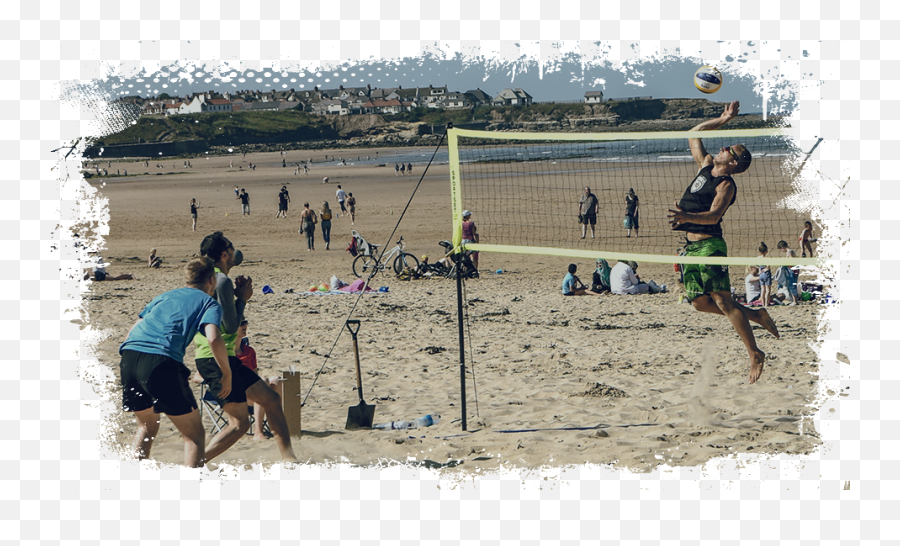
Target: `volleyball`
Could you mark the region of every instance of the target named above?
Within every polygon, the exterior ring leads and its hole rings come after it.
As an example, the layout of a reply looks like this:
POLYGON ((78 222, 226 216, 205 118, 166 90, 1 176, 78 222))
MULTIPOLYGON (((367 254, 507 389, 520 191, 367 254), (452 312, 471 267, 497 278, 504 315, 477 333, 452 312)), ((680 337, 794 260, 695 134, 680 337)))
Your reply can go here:
POLYGON ((713 67, 706 65, 704 65, 695 72, 694 83, 697 89, 704 93, 709 94, 715 93, 717 91, 721 88, 723 81, 721 73, 713 67))

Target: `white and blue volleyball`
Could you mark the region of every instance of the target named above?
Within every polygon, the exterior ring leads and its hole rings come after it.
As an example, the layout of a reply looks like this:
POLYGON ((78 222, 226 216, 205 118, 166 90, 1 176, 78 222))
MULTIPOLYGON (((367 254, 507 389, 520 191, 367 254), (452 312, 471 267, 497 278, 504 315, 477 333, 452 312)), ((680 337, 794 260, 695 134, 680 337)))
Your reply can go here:
POLYGON ((715 93, 717 91, 721 88, 723 82, 723 78, 721 74, 716 68, 706 65, 701 67, 695 72, 694 83, 697 89, 704 93, 709 94, 715 93))

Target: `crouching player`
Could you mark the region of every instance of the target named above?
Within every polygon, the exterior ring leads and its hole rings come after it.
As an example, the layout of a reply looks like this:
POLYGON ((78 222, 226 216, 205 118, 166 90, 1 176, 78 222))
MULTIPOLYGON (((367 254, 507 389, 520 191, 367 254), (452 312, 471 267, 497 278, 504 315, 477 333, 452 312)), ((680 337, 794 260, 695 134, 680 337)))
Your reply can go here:
POLYGON ((205 436, 197 403, 189 385, 190 372, 183 362, 187 347, 198 332, 207 338, 215 359, 222 372, 220 396, 227 396, 231 389, 231 373, 225 344, 221 337, 219 325, 222 319, 222 307, 211 296, 216 290, 216 276, 214 263, 210 258, 202 257, 191 261, 185 266, 186 287, 165 292, 152 300, 144 309, 119 350, 121 355, 120 372, 123 389, 123 409, 128 412, 133 412, 138 422, 138 428, 132 446, 135 456, 140 460, 148 458, 155 437, 160 428, 160 413, 165 413, 184 438, 184 465, 190 467, 202 467, 205 461, 204 450, 205 436))

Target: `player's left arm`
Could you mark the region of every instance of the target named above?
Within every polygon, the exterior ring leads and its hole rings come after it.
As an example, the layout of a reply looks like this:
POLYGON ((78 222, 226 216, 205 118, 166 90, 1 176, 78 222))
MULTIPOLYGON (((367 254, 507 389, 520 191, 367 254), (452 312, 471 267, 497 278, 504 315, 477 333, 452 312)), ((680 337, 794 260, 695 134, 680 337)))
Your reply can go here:
POLYGON ((734 182, 730 179, 726 179, 717 186, 716 191, 716 195, 709 211, 697 213, 691 213, 683 211, 675 201, 674 205, 674 209, 669 209, 668 214, 670 226, 673 228, 685 223, 689 223, 701 225, 710 225, 715 224, 719 221, 726 211, 731 202, 736 190, 734 182))

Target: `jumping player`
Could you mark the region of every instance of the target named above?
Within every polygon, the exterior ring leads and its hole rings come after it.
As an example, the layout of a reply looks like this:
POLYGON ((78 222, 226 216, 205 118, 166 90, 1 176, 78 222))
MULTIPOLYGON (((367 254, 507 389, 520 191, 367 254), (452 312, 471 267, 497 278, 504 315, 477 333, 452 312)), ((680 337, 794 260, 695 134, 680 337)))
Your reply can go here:
POLYGON ((139 423, 131 448, 138 460, 147 459, 160 426, 159 413, 165 413, 184 438, 184 465, 190 467, 201 467, 204 463, 204 432, 197 403, 188 383, 189 369, 182 363, 186 349, 196 334, 206 340, 213 356, 213 364, 219 367, 221 375, 219 396, 228 396, 231 389, 231 376, 225 344, 220 334, 219 324, 222 317, 222 308, 211 296, 216 290, 216 276, 212 260, 205 257, 192 260, 185 267, 186 287, 165 292, 152 300, 144 309, 119 350, 121 355, 120 374, 123 390, 123 409, 133 413, 139 423))
MULTIPOLYGON (((689 143, 691 152, 700 169, 680 200, 667 212, 671 229, 685 231, 688 244, 686 248, 687 256, 727 256, 727 247, 723 237, 721 222, 727 210, 736 200, 736 185, 732 176, 748 170, 752 160, 751 153, 741 144, 721 148, 716 156, 708 154, 700 138, 690 138, 689 143)), ((749 382, 754 384, 761 376, 765 362, 765 353, 758 348, 749 322, 757 323, 778 338, 777 327, 765 309, 749 309, 734 302, 730 292, 730 283, 727 266, 683 264, 684 286, 689 299, 696 310, 726 316, 747 348, 750 359, 749 382)), ((716 130, 738 116, 739 102, 735 101, 727 105, 720 117, 697 124, 691 131, 716 130)))

